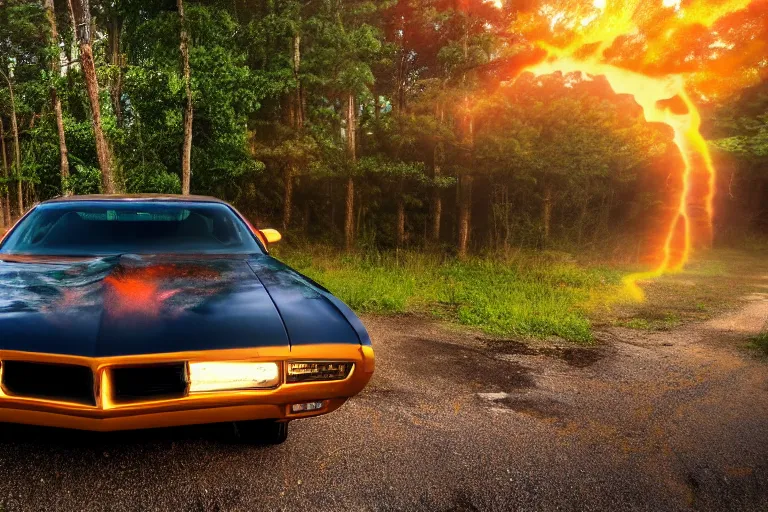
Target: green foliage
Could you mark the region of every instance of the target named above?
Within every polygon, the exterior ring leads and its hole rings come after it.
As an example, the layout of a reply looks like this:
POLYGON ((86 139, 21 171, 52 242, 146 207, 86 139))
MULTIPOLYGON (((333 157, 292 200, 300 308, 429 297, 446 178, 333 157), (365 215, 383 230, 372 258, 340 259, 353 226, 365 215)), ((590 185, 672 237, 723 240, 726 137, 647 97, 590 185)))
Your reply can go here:
POLYGON ((99 168, 79 163, 76 163, 70 174, 70 177, 66 185, 74 194, 83 195, 100 193, 101 175, 99 168))
MULTIPOLYGON (((638 257, 647 252, 635 240, 646 240, 669 220, 668 204, 676 192, 672 170, 682 165, 668 129, 646 123, 636 103, 628 96, 617 96, 601 77, 516 75, 511 63, 531 49, 518 35, 520 6, 507 2, 502 10, 483 0, 455 4, 436 0, 256 0, 236 3, 184 0, 190 53, 192 104, 192 192, 224 197, 261 224, 289 222, 289 229, 321 241, 338 241, 351 219, 359 246, 377 250, 404 245, 455 250, 461 210, 468 223, 471 250, 526 248, 616 248, 621 257, 638 257), (352 99, 356 145, 349 147, 348 107, 352 99), (346 214, 349 177, 354 183, 350 217, 346 214)), ((180 21, 175 0, 122 0, 92 3, 94 53, 100 89, 102 122, 113 154, 119 187, 126 192, 179 193, 186 94, 180 51, 180 21)), ((57 130, 51 102, 52 85, 61 101, 74 190, 98 192, 94 172, 98 167, 89 104, 65 1, 55 3, 59 40, 53 41, 41 0, 4 0, 0 6, 0 69, 13 77, 23 163, 0 182, 4 188, 21 176, 24 199, 41 200, 61 194, 57 130), (57 59, 64 65, 60 74, 50 67, 57 59)), ((753 227, 765 225, 760 188, 765 179, 766 96, 763 85, 711 108, 703 121, 715 147, 734 154, 740 161, 734 196, 749 195, 742 219, 753 227)), ((0 110, 11 155, 9 89, 0 80, 0 110)), ((737 223, 721 215, 727 230, 737 223)))
MULTIPOLYGON (((190 63, 192 70, 192 89, 194 108, 193 152, 192 156, 193 190, 227 196, 236 188, 240 179, 258 172, 264 167, 252 158, 248 150, 249 143, 248 120, 260 107, 260 100, 265 94, 262 79, 246 64, 247 54, 237 41, 239 25, 228 11, 216 7, 191 4, 187 9, 188 26, 191 36, 190 63)), ((126 121, 121 133, 114 136, 118 154, 125 172, 125 188, 131 192, 179 192, 180 151, 183 128, 184 85, 179 66, 178 45, 179 23, 176 13, 166 11, 144 17, 139 13, 134 25, 126 27, 124 36, 128 49, 135 58, 125 71, 126 121)))
POLYGON ((512 259, 500 258, 478 258, 462 262, 421 253, 406 252, 340 256, 332 250, 315 248, 312 252, 297 250, 280 252, 279 257, 325 286, 358 312, 385 313, 425 312, 463 324, 477 327, 488 333, 501 336, 543 337, 556 336, 573 341, 588 342, 592 340, 589 310, 595 295, 611 296, 621 285, 621 272, 597 267, 583 267, 569 261, 532 255, 523 255, 512 259))
POLYGON ((768 332, 764 332, 750 339, 750 346, 764 355, 768 357, 768 332))
POLYGON ((747 92, 735 101, 722 107, 715 117, 715 128, 721 133, 717 135, 733 134, 712 141, 713 145, 724 151, 755 159, 765 159, 768 155, 768 87, 765 83, 751 91, 747 92))

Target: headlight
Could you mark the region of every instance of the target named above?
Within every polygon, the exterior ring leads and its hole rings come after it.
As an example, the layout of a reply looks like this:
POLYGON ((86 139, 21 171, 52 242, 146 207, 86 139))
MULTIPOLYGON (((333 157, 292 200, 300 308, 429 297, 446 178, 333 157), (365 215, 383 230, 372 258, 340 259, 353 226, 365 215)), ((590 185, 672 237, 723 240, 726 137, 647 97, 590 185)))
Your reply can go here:
POLYGON ((322 381, 343 380, 349 375, 353 367, 353 363, 339 362, 292 362, 287 364, 287 382, 290 383, 314 381, 322 381))
POLYGON ((245 362, 189 362, 190 393, 212 391, 245 389, 270 388, 277 386, 280 380, 279 369, 277 363, 245 362))

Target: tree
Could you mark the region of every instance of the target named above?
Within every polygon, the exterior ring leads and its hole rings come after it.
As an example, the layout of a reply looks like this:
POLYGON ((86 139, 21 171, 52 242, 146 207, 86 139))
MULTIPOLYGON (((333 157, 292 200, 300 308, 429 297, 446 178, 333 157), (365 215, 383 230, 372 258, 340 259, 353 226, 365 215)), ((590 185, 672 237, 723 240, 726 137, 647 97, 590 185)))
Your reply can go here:
POLYGON ((99 96, 99 88, 91 42, 91 33, 92 27, 89 0, 67 0, 71 18, 80 54, 80 64, 83 72, 91 113, 91 118, 97 155, 102 177, 102 192, 106 194, 115 194, 117 189, 114 176, 111 150, 103 133, 101 110, 99 96))
MULTIPOLYGON (((249 122, 259 110, 270 83, 248 66, 248 33, 226 9, 196 4, 185 4, 184 12, 188 30, 190 68, 195 70, 194 80, 189 83, 194 103, 194 135, 191 145, 190 172, 195 178, 195 190, 201 193, 243 199, 246 190, 264 166, 253 158, 249 122)), ((127 190, 131 192, 148 191, 171 193, 181 193, 182 166, 179 148, 184 144, 185 81, 179 63, 179 46, 180 20, 176 6, 142 2, 125 10, 123 45, 128 62, 123 93, 126 100, 124 127, 115 141, 116 152, 124 170, 127 190)))
POLYGON ((357 170, 358 152, 358 115, 360 108, 359 97, 367 96, 373 79, 371 65, 381 50, 380 32, 368 21, 375 20, 377 9, 366 2, 349 1, 324 3, 311 19, 307 21, 307 38, 314 43, 303 59, 308 75, 321 78, 319 83, 327 94, 336 100, 339 115, 337 128, 346 158, 342 171, 345 184, 344 207, 344 237, 346 250, 351 250, 355 241, 355 174, 357 170))
POLYGON ((59 141, 60 167, 62 194, 68 195, 69 165, 68 152, 66 142, 61 100, 58 95, 54 81, 60 72, 59 59, 59 40, 56 22, 54 4, 54 0, 44 0, 44 3, 50 27, 50 36, 52 44, 51 69, 51 85, 50 90, 51 98, 56 118, 56 123, 59 141))
POLYGON ((5 140, 5 133, 2 118, 0 116, 0 155, 2 160, 3 182, 2 190, 3 190, 2 196, 0 196, 0 209, 2 209, 2 214, 4 225, 10 227, 12 223, 12 218, 10 205, 9 184, 10 183, 8 169, 7 156, 5 140))
POLYGON ((192 128, 193 122, 193 102, 190 81, 189 45, 187 23, 184 11, 184 4, 183 0, 177 0, 177 5, 179 14, 180 28, 180 50, 182 58, 182 65, 186 104, 184 112, 184 135, 182 147, 181 167, 182 169, 182 194, 186 195, 190 195, 191 171, 192 128))
MULTIPOLYGON (((0 126, 6 130, 7 177, 0 177, 4 194, 26 205, 61 194, 64 181, 75 194, 107 191, 103 179, 114 174, 112 186, 130 192, 189 193, 194 175, 194 192, 227 198, 257 224, 274 223, 301 236, 345 247, 449 249, 460 256, 482 249, 595 247, 601 244, 641 255, 638 239, 650 239, 677 209, 682 184, 676 171, 682 165, 667 126, 647 125, 632 98, 615 95, 602 77, 517 75, 521 64, 533 60, 532 41, 546 40, 555 45, 589 36, 595 26, 587 19, 601 8, 571 1, 555 9, 542 9, 541 1, 497 4, 480 0, 398 0, 382 2, 363 0, 265 0, 184 2, 180 0, 71 1, 53 17, 53 0, 4 0, 0 12, 0 68, 11 80, 0 82, 0 126), (67 63, 57 72, 55 60, 62 53, 67 63), (63 164, 69 163, 70 180, 63 180, 63 164)), ((656 25, 682 30, 696 51, 645 52, 636 38, 618 39, 602 56, 613 64, 644 71, 691 70, 691 98, 702 98, 702 124, 712 144, 720 173, 716 209, 719 234, 768 226, 764 205, 768 182, 764 174, 765 105, 759 89, 716 95, 721 65, 738 85, 763 73, 765 12, 752 5, 707 29, 665 10, 639 24, 639 31, 657 46, 656 25)))
POLYGON ((5 79, 8 89, 10 102, 11 116, 11 125, 13 140, 14 166, 17 179, 17 211, 19 218, 24 212, 24 204, 22 187, 21 164, 21 151, 20 146, 16 107, 13 84, 8 75, 0 70, 0 76, 5 79))
POLYGON ((718 222, 721 226, 719 235, 723 239, 742 237, 745 232, 759 230, 768 223, 768 211, 765 207, 766 202, 765 195, 768 190, 768 174, 765 169, 768 164, 768 92, 768 79, 763 82, 716 103, 713 107, 710 124, 707 128, 707 137, 718 159, 730 164, 720 174, 721 178, 720 189, 725 191, 717 196, 718 222))
POLYGON ((299 138, 294 137, 292 133, 288 133, 280 144, 272 145, 261 144, 254 151, 256 157, 265 162, 270 166, 282 169, 283 179, 283 194, 282 217, 281 223, 283 230, 288 230, 291 225, 294 207, 294 197, 295 181, 302 171, 306 172, 317 159, 318 148, 316 142, 312 137, 306 136, 299 138))
MULTIPOLYGON (((349 92, 346 97, 345 120, 345 135, 347 155, 351 167, 354 168, 357 163, 356 135, 357 131, 356 101, 354 93, 349 92)), ((354 230, 354 207, 355 189, 354 176, 350 173, 347 178, 346 188, 344 229, 345 247, 348 251, 353 247, 355 235, 354 230)))
POLYGON ((666 146, 659 130, 644 122, 640 108, 629 98, 617 97, 604 80, 584 80, 577 76, 552 75, 538 78, 527 75, 500 92, 498 96, 482 105, 478 132, 478 160, 484 170, 494 175, 508 175, 518 184, 526 183, 534 185, 533 191, 539 202, 539 243, 543 248, 549 246, 553 235, 553 224, 559 206, 568 211, 569 224, 575 228, 575 243, 581 244, 590 207, 600 199, 603 210, 592 218, 604 219, 612 205, 613 186, 636 179, 635 170, 664 153, 666 146))
POLYGON ((394 237, 395 247, 402 248, 406 245, 407 236, 406 227, 406 207, 409 201, 414 202, 419 186, 427 182, 423 163, 396 160, 380 155, 376 157, 365 157, 361 162, 361 169, 365 176, 369 180, 374 177, 382 180, 395 200, 394 230, 394 237))

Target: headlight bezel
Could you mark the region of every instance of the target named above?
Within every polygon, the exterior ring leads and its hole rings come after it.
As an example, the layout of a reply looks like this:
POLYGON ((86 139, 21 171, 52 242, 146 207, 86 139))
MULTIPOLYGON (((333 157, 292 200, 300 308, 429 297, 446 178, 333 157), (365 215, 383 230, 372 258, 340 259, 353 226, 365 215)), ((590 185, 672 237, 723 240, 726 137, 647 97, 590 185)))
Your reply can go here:
POLYGON ((355 365, 354 361, 336 360, 294 360, 285 362, 285 384, 292 384, 334 382, 344 381, 349 378, 354 373, 355 365), (314 366, 316 371, 312 372, 314 366), (304 366, 304 368, 299 368, 299 366, 304 366))

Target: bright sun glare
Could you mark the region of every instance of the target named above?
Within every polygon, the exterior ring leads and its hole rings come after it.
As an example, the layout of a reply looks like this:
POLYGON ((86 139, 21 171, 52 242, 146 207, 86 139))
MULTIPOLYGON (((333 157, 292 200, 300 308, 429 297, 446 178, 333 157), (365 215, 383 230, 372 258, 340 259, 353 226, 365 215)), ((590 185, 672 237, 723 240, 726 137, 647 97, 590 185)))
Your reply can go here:
POLYGON ((552 37, 535 41, 535 45, 545 53, 545 58, 523 69, 538 76, 554 73, 577 73, 583 76, 604 76, 616 93, 632 95, 642 108, 647 121, 667 124, 674 132, 674 142, 679 150, 683 164, 677 173, 681 185, 675 213, 664 228, 657 268, 652 272, 629 277, 628 283, 639 298, 643 294, 635 284, 638 279, 645 279, 681 269, 688 260, 693 246, 710 244, 712 234, 713 203, 716 173, 707 145, 699 130, 701 119, 697 106, 691 98, 686 74, 676 69, 660 70, 656 68, 652 74, 643 72, 641 65, 633 70, 615 58, 618 42, 640 33, 639 25, 653 19, 661 20, 660 29, 643 35, 642 46, 645 60, 658 59, 677 45, 682 46, 686 41, 674 41, 690 25, 709 27, 727 15, 747 7, 749 0, 733 0, 722 2, 700 1, 681 7, 681 0, 662 0, 661 4, 644 0, 593 0, 593 12, 581 17, 577 13, 555 8, 545 12, 552 37))

